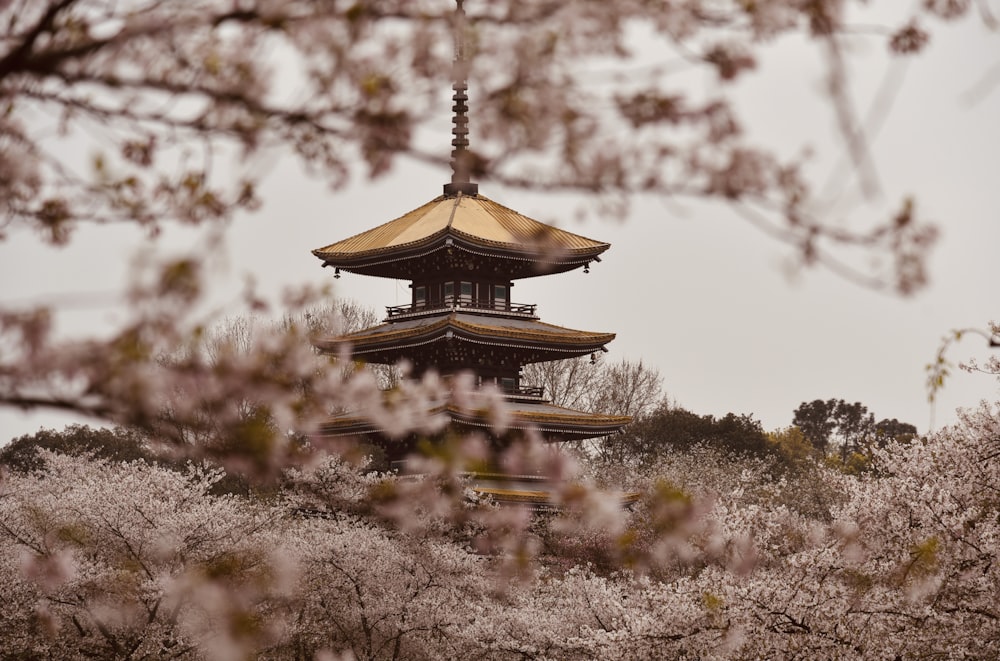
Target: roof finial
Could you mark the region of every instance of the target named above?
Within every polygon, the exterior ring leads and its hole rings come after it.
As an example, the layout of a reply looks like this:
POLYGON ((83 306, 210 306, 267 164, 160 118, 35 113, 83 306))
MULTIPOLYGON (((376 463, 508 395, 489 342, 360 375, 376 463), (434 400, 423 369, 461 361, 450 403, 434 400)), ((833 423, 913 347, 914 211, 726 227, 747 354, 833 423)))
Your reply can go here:
POLYGON ((466 18, 463 6, 463 0, 456 0, 457 6, 454 23, 454 43, 455 52, 453 64, 453 113, 453 134, 451 159, 452 175, 451 182, 444 185, 444 194, 450 196, 460 193, 474 195, 478 193, 478 185, 470 182, 470 169, 472 154, 467 148, 469 144, 468 135, 468 110, 467 79, 469 66, 468 61, 468 54, 466 18))

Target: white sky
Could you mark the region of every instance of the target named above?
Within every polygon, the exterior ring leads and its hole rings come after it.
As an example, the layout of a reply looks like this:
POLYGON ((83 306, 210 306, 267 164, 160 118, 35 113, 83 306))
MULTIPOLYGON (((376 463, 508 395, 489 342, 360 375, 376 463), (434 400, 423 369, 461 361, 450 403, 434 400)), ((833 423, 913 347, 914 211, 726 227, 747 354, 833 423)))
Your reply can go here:
MULTIPOLYGON (((878 418, 893 417, 915 424, 922 431, 954 421, 956 408, 1000 396, 996 379, 956 371, 938 397, 933 415, 926 396, 924 366, 934 358, 942 336, 954 328, 979 327, 1000 314, 1000 82, 974 105, 964 96, 1000 64, 1000 40, 975 20, 956 26, 934 26, 930 52, 911 61, 884 129, 871 141, 885 203, 857 213, 887 212, 906 194, 915 194, 921 215, 938 221, 943 235, 931 259, 931 286, 910 300, 871 292, 818 268, 789 279, 785 270, 791 249, 770 239, 721 204, 636 198, 623 222, 572 222, 575 201, 480 183, 480 193, 530 216, 612 244, 602 261, 590 270, 517 282, 512 297, 517 302, 538 303, 543 321, 580 329, 618 332, 607 358, 641 359, 661 370, 668 395, 698 414, 752 413, 768 429, 790 425, 794 409, 803 401, 830 397, 863 402, 878 418)), ((244 273, 252 273, 264 291, 275 293, 286 285, 331 282, 332 275, 309 251, 399 216, 438 195, 449 173, 405 162, 380 182, 357 182, 345 191, 331 192, 323 182, 308 177, 290 160, 276 164, 263 189, 264 209, 233 224, 227 253, 211 256, 217 269, 215 302, 236 301, 244 273)), ((127 228, 87 228, 65 249, 50 249, 23 232, 0 244, 0 304, 50 302, 64 309, 60 329, 67 335, 100 331, 125 317, 115 297, 140 239, 127 228)), ((815 52, 785 41, 761 60, 761 71, 740 85, 740 96, 752 136, 792 156, 806 143, 816 148, 815 181, 823 182, 839 157, 834 119, 822 92, 822 65, 815 52)), ((852 94, 860 113, 867 110, 890 62, 880 40, 860 49, 852 75, 852 94)), ((336 294, 379 308, 405 301, 407 284, 346 274, 335 285, 336 294)), ((0 443, 43 426, 60 427, 74 419, 48 413, 28 415, 0 409, 0 443)), ((950 351, 953 361, 990 356, 984 339, 970 336, 950 351)), ((167 228, 173 246, 196 241, 191 231, 167 228)), ((475 142, 475 91, 471 89, 472 137, 475 142)), ((451 137, 442 134, 442 151, 451 137)))

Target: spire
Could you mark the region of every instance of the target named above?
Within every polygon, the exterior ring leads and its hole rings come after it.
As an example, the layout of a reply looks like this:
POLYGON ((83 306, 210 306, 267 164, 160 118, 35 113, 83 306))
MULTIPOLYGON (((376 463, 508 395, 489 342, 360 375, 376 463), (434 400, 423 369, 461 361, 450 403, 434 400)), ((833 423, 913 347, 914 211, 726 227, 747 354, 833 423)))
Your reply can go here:
POLYGON ((451 159, 452 175, 450 184, 444 184, 444 194, 449 196, 459 194, 474 195, 478 193, 478 185, 470 182, 470 166, 472 155, 468 148, 468 97, 467 93, 468 55, 466 17, 463 6, 463 0, 456 0, 457 6, 454 23, 454 43, 455 53, 453 65, 453 120, 453 134, 451 159))

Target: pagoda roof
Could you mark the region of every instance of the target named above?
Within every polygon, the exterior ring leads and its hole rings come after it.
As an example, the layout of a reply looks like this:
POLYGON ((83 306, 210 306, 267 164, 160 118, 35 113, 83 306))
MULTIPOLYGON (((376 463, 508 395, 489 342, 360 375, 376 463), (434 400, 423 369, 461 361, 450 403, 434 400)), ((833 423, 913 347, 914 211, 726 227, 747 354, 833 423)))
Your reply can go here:
MULTIPOLYGON (((506 426, 507 432, 524 432, 530 429, 536 430, 550 440, 580 440, 616 433, 631 421, 632 417, 590 413, 567 408, 544 402, 538 403, 508 401, 506 405, 511 417, 506 426)), ((330 418, 319 426, 317 433, 322 437, 379 435, 383 430, 362 411, 354 411, 330 418)), ((481 409, 472 409, 449 402, 428 412, 446 414, 453 425, 482 429, 488 433, 493 429, 493 424, 481 409)))
MULTIPOLYGON (((470 488, 481 496, 488 496, 497 503, 525 505, 536 508, 562 510, 564 505, 553 491, 567 483, 559 483, 548 476, 536 474, 521 475, 502 473, 490 473, 477 471, 463 474, 470 479, 470 488)), ((639 492, 618 492, 619 503, 624 507, 638 502, 643 494, 639 492)))
MULTIPOLYGON (((564 508, 553 499, 553 494, 550 489, 552 485, 542 485, 549 488, 533 488, 529 485, 514 484, 507 488, 502 488, 483 483, 474 476, 470 489, 481 496, 488 496, 495 502, 502 505, 518 505, 530 507, 536 509, 560 511, 564 508)), ((619 505, 627 507, 641 500, 641 492, 622 492, 618 494, 619 505)))
POLYGON ((598 351, 614 339, 615 334, 574 330, 526 318, 511 318, 459 312, 450 313, 385 323, 352 333, 330 338, 321 338, 315 341, 316 347, 327 352, 337 352, 340 347, 350 344, 352 356, 363 358, 370 354, 403 351, 441 341, 455 340, 487 345, 560 353, 564 358, 598 351))
POLYGON ((469 253, 481 257, 509 262, 507 270, 515 279, 571 270, 598 258, 610 245, 532 219, 478 194, 467 195, 460 193, 452 196, 442 195, 396 219, 364 232, 312 251, 325 265, 361 274, 410 279, 413 274, 427 271, 430 256, 441 251, 469 253))
MULTIPOLYGON (((619 431, 633 419, 629 416, 617 416, 584 412, 544 402, 537 403, 512 401, 506 404, 512 415, 512 421, 507 425, 508 429, 523 430, 533 428, 550 437, 575 438, 580 439, 606 435, 619 431)), ((454 421, 460 424, 479 427, 489 427, 490 423, 475 412, 449 407, 448 412, 454 421)))

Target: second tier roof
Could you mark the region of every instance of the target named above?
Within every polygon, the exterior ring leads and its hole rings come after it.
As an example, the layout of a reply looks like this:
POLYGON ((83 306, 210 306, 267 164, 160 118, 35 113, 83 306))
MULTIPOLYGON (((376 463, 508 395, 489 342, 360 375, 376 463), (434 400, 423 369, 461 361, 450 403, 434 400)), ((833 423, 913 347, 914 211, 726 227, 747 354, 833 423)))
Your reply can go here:
POLYGON ((496 318, 464 313, 453 312, 447 314, 397 322, 386 323, 342 336, 318 339, 315 343, 321 350, 334 353, 342 346, 349 345, 353 355, 360 358, 368 357, 388 360, 396 354, 410 348, 448 340, 531 350, 545 356, 541 360, 582 355, 600 350, 614 338, 615 334, 574 330, 530 319, 496 318))

